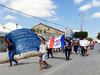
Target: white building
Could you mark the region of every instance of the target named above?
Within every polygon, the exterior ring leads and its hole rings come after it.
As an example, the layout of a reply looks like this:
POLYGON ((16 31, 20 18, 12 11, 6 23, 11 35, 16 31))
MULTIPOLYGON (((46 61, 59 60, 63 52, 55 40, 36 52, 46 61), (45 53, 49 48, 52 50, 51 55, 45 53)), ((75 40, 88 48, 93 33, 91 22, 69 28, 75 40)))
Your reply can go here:
POLYGON ((16 23, 8 22, 7 24, 3 26, 3 25, 0 24, 0 52, 6 52, 7 50, 7 45, 4 39, 4 36, 14 30, 18 29, 23 28, 22 26, 18 25, 14 24, 16 23))

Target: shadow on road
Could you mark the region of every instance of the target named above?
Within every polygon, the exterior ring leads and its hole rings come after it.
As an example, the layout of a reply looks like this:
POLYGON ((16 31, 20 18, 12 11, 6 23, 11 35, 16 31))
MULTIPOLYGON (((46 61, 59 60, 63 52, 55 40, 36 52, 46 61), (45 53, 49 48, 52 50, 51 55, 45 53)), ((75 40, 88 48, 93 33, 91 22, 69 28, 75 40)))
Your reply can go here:
MULTIPOLYGON (((24 65, 34 63, 40 63, 38 62, 28 62, 26 63, 18 63, 18 65, 24 65)), ((14 66, 16 66, 15 64, 14 66)))
MULTIPOLYGON (((43 69, 47 69, 46 64, 45 66, 44 64, 43 69)), ((48 69, 52 67, 49 63, 49 68, 48 69)))
POLYGON ((55 58, 51 58, 54 59, 66 59, 62 57, 53 57, 55 58))

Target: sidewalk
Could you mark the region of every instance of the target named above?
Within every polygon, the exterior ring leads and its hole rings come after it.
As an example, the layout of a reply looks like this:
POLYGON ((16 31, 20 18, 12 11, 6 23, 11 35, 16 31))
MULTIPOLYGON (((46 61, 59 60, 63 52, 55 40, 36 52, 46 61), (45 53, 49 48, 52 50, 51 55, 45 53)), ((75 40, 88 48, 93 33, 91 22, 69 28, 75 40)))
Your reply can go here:
MULTIPOLYGON (((17 60, 23 59, 31 57, 38 56, 39 52, 35 51, 29 51, 31 52, 27 52, 20 54, 16 55, 13 57, 17 60)), ((2 52, 4 53, 0 53, 0 64, 5 63, 9 61, 8 52, 2 52)))

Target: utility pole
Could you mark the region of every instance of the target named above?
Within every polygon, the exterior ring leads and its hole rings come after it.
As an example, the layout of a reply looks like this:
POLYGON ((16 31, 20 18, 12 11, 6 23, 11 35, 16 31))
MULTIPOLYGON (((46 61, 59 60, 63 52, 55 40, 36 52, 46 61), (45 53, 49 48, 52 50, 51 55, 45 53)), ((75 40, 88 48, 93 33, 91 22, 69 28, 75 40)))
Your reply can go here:
POLYGON ((81 30, 82 32, 83 21, 83 17, 88 15, 86 14, 80 15, 80 14, 78 15, 82 17, 81 26, 81 30))

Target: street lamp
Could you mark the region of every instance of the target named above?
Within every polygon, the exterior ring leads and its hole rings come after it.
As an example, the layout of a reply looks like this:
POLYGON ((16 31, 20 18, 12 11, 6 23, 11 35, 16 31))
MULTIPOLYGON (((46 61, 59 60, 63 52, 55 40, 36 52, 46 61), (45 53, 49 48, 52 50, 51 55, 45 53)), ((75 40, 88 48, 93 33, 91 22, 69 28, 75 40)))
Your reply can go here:
POLYGON ((87 14, 80 15, 80 14, 78 15, 82 17, 81 26, 81 31, 82 31, 83 19, 84 16, 87 16, 87 14))

